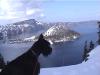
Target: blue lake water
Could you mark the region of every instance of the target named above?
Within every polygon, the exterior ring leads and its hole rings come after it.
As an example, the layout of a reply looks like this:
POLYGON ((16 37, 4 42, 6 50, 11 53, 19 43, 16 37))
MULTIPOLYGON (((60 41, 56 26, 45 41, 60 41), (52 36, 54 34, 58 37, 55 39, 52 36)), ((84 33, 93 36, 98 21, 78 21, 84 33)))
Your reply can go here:
MULTIPOLYGON (((82 62, 82 57, 84 48, 84 44, 86 40, 89 42, 92 40, 96 45, 98 43, 96 42, 98 39, 97 30, 95 27, 91 29, 88 29, 90 30, 88 34, 88 31, 87 32, 87 33, 81 33, 80 31, 81 35, 78 39, 77 39, 74 41, 66 42, 55 44, 52 45, 53 50, 51 55, 47 57, 43 57, 42 54, 39 58, 39 62, 41 63, 41 67, 46 67, 44 68, 49 67, 53 67, 66 66, 71 65, 78 64, 82 62)), ((0 47, 0 51, 3 56, 4 56, 4 60, 6 61, 10 61, 15 59, 15 58, 19 56, 29 49, 32 44, 33 43, 26 43, 24 44, 1 44, 0 47)))
POLYGON ((45 58, 44 58, 41 56, 39 60, 41 62, 41 66, 44 67, 54 67, 63 66, 67 65, 65 66, 71 65, 78 64, 82 62, 82 57, 84 49, 84 44, 86 40, 89 42, 92 40, 95 44, 95 45, 98 43, 96 43, 98 36, 97 38, 97 33, 92 33, 88 34, 85 34, 79 37, 81 38, 77 39, 76 40, 71 42, 67 42, 56 44, 53 45, 53 51, 51 55, 49 57, 45 58))

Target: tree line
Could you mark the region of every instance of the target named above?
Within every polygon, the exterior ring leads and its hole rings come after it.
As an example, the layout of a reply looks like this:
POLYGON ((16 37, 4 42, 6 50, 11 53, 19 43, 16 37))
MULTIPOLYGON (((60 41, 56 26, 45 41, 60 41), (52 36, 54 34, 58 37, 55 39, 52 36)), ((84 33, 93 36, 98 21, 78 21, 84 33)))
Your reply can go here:
MULTIPOLYGON (((87 62, 85 61, 87 61, 89 56, 89 51, 90 53, 92 49, 93 50, 95 46, 95 43, 93 43, 92 39, 89 44, 87 43, 89 42, 85 41, 84 49, 83 56, 82 55, 83 61, 87 62)), ((96 41, 99 46, 100 44, 100 21, 96 23, 98 23, 98 33, 97 31, 98 36, 98 40, 96 41)))

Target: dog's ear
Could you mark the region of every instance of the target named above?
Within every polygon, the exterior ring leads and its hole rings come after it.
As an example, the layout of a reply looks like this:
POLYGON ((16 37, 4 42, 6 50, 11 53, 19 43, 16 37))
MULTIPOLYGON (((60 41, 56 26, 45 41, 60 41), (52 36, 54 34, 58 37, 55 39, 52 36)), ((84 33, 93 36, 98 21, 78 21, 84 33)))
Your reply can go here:
POLYGON ((38 40, 40 40, 44 39, 44 37, 42 33, 41 33, 38 40))

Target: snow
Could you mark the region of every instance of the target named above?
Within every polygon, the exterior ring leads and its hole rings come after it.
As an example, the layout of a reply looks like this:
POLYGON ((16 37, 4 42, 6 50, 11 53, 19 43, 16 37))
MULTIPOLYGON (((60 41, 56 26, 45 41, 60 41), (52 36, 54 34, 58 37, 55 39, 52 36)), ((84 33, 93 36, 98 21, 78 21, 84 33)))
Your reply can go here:
POLYGON ((50 40, 48 40, 51 45, 54 43, 50 40))
POLYGON ((31 36, 33 37, 25 38, 24 41, 30 41, 28 40, 33 41, 34 41, 35 37, 36 36, 31 36))
POLYGON ((44 36, 48 36, 58 34, 56 33, 60 31, 61 33, 61 31, 64 32, 64 30, 67 31, 70 29, 64 25, 55 25, 53 26, 47 30, 44 34, 44 36))
POLYGON ((29 27, 29 24, 24 24, 24 27, 29 27))
POLYGON ((76 37, 78 36, 73 36, 74 39, 78 38, 76 37))
POLYGON ((89 59, 87 62, 82 62, 81 64, 69 66, 60 67, 46 68, 42 68, 40 72, 40 75, 100 75, 100 46, 97 46, 96 48, 92 50, 89 54, 90 54, 89 59))

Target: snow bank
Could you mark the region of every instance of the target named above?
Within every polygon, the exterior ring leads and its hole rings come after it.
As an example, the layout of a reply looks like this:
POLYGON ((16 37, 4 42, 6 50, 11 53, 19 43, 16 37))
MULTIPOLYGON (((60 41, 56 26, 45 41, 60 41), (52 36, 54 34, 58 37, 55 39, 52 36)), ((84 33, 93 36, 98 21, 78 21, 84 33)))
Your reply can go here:
POLYGON ((48 68, 42 68, 40 72, 40 75, 100 75, 100 46, 98 46, 90 52, 89 60, 86 62, 81 63, 81 64, 69 66, 60 67, 48 68))

